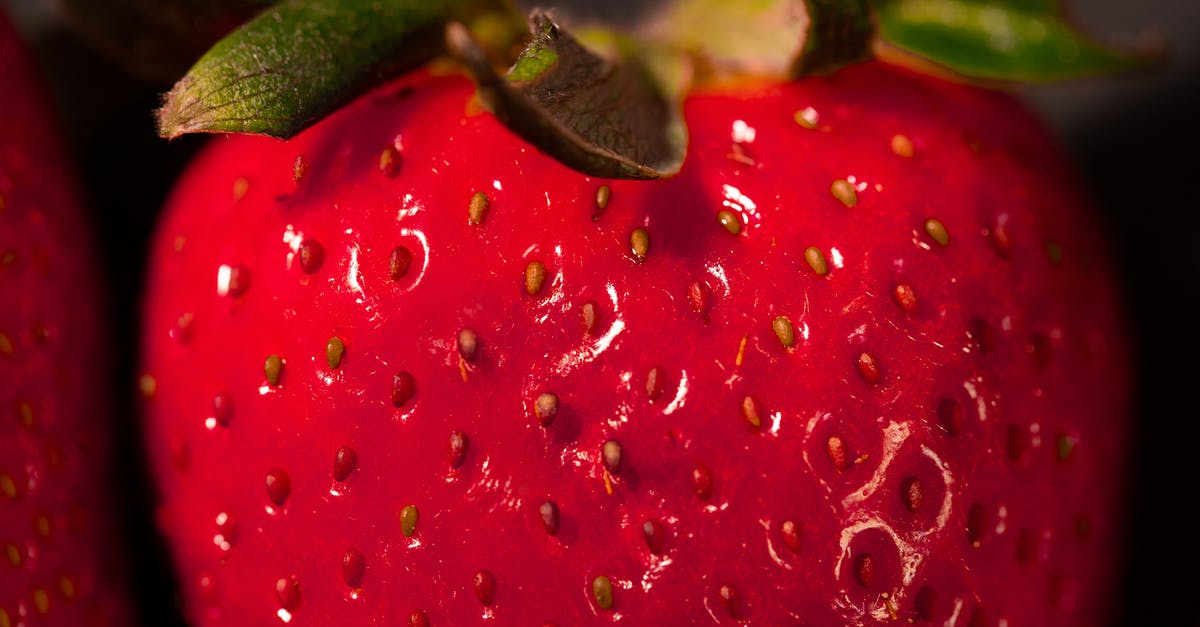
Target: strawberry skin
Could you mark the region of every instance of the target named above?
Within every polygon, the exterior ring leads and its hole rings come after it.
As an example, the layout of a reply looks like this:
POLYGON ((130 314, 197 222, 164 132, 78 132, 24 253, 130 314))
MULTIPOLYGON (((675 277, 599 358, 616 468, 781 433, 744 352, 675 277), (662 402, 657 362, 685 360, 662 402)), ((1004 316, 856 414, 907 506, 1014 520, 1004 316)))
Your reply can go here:
POLYGON ((1106 620, 1113 595, 1128 399, 1126 352, 1104 248, 1071 173, 1043 131, 1008 97, 866 63, 824 78, 720 88, 688 99, 689 156, 680 176, 657 182, 602 181, 570 171, 518 139, 480 109, 462 77, 413 75, 371 93, 290 142, 240 137, 216 139, 177 186, 153 247, 145 319, 143 376, 149 447, 161 494, 160 524, 174 552, 190 619, 197 625, 334 624, 594 624, 625 619, 634 624, 874 624, 896 620, 961 625, 1095 625, 1106 620))
POLYGON ((109 413, 96 268, 64 151, 30 63, 9 24, 0 16, 0 361, 0 627, 130 624, 118 582, 107 480, 109 413))

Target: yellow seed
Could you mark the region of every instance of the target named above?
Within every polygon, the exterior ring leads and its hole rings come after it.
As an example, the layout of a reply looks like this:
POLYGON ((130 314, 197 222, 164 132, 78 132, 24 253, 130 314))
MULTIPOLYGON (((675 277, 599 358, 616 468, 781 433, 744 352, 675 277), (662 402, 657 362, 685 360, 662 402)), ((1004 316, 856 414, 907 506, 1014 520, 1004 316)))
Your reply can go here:
POLYGON ((6 356, 10 356, 14 353, 14 348, 12 340, 7 334, 0 332, 0 355, 6 356))
POLYGON ((293 166, 293 177, 294 183, 299 184, 304 179, 308 172, 308 164, 302 155, 298 155, 295 160, 293 166))
POLYGON ((847 207, 854 207, 858 201, 856 192, 853 185, 843 179, 838 179, 833 182, 830 189, 832 195, 847 207))
POLYGON ((0 473, 0 493, 9 499, 15 499, 17 495, 17 486, 12 476, 6 473, 0 473))
POLYGON ((650 239, 647 230, 643 228, 638 228, 633 230, 630 236, 630 244, 632 252, 639 261, 643 261, 647 255, 650 244, 650 239))
POLYGON ((344 356, 345 346, 343 340, 335 336, 328 340, 326 352, 327 354, 327 363, 331 369, 338 369, 344 356))
POLYGON ((20 422, 24 428, 32 428, 34 425, 35 416, 32 406, 26 401, 19 402, 17 408, 20 422))
POLYGON ((379 161, 379 169, 386 177, 394 177, 399 173, 400 163, 400 155, 394 146, 388 146, 380 152, 379 161))
POLYGON ((43 515, 38 515, 35 520, 35 527, 38 534, 44 538, 48 538, 51 534, 51 524, 49 519, 43 515))
POLYGON ((49 609, 49 596, 47 592, 44 588, 39 587, 34 589, 33 594, 33 599, 36 611, 40 614, 44 615, 48 613, 49 609))
POLYGON ((72 599, 76 596, 76 587, 74 582, 69 576, 64 576, 60 578, 59 583, 60 590, 65 598, 72 599))
POLYGON ((898 156, 906 158, 911 158, 914 154, 914 146, 910 138, 901 134, 896 134, 891 139, 891 150, 898 156))
POLYGON ((284 364, 282 358, 276 354, 272 354, 266 358, 264 365, 264 373, 268 384, 274 387, 279 385, 280 377, 284 364))
POLYGON ((779 316, 773 322, 773 329, 780 342, 785 348, 789 348, 793 345, 795 340, 794 331, 792 324, 788 318, 784 316, 779 316))
POLYGON ((931 218, 925 221, 924 227, 928 236, 938 244, 942 246, 948 245, 949 241, 949 234, 944 224, 939 219, 931 218))
POLYGON ((805 249, 805 258, 809 265, 816 274, 820 276, 826 275, 828 271, 828 266, 825 257, 820 249, 814 246, 811 246, 805 249))
MULTIPOLYGON (((0 607, 0 627, 13 627, 9 615, 6 610, 0 607)), ((0 209, 4 208, 1 201, 0 203, 0 209)), ((2 199, 1 195, 0 199, 2 199)))
POLYGON ((819 116, 816 110, 811 107, 807 107, 803 109, 797 110, 794 114, 794 119, 796 123, 805 128, 810 129, 816 129, 819 120, 819 116))
POLYGON ((539 294, 543 288, 547 274, 547 270, 544 264, 539 261, 533 261, 526 265, 525 274, 525 289, 530 296, 539 294))
POLYGON ((245 177, 240 177, 234 181, 232 190, 233 198, 236 201, 240 200, 248 193, 249 182, 245 177))
POLYGON ((742 222, 738 215, 729 210, 720 210, 717 215, 718 222, 732 235, 736 235, 740 234, 742 227, 742 222))
POLYGON ((410 504, 404 507, 400 514, 400 518, 402 534, 406 537, 410 537, 414 535, 419 516, 417 508, 414 505, 410 504))
POLYGON ((602 210, 606 209, 611 197, 611 190, 609 186, 605 185, 602 185, 597 189, 595 202, 598 209, 602 210))
POLYGON ((147 398, 153 397, 156 393, 157 383, 155 377, 149 374, 143 374, 139 379, 139 389, 143 396, 147 398))
POLYGON ((19 548, 13 544, 9 543, 5 545, 5 554, 10 563, 14 567, 20 567, 22 563, 22 557, 19 548))
POLYGON ((483 192, 475 192, 472 196, 469 202, 468 212, 469 216, 469 224, 474 225, 482 224, 486 218, 490 207, 490 200, 483 192))

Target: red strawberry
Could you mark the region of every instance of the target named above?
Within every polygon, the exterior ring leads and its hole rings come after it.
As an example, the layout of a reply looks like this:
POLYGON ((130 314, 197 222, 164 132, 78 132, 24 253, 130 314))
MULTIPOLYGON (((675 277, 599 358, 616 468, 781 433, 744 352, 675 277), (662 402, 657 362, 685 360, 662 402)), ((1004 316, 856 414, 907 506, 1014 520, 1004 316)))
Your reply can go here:
POLYGON ((47 113, 49 107, 10 26, 0 17, 0 181, 0 581, 0 627, 32 625, 69 626, 128 623, 116 580, 106 489, 108 408, 96 272, 66 157, 47 113))
POLYGON ((640 625, 723 623, 834 625, 905 621, 960 625, 1098 625, 1111 607, 1127 396, 1126 356, 1105 254, 1072 175, 1043 131, 1010 98, 870 63, 823 78, 735 85, 693 92, 684 105, 691 145, 681 174, 655 182, 601 180, 574 172, 518 138, 479 108, 465 79, 419 73, 378 89, 288 142, 257 138, 219 138, 180 181, 153 246, 145 319, 148 441, 161 492, 161 526, 175 554, 190 618, 197 624, 400 625, 584 623, 624 620, 640 625))

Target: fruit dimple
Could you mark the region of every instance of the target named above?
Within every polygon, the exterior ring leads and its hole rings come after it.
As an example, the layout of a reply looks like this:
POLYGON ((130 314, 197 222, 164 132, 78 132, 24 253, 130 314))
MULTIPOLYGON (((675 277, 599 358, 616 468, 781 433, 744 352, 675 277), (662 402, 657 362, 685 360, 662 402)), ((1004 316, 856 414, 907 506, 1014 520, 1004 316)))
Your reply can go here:
POLYGON ((535 416, 540 424, 544 427, 549 427, 553 423, 559 408, 559 400, 557 395, 551 392, 543 392, 537 398, 534 404, 535 416))
POLYGON ((858 371, 863 380, 870 384, 878 384, 882 377, 881 367, 877 358, 872 354, 868 352, 861 352, 856 361, 858 371))
POLYGON ((391 401, 394 407, 399 408, 405 407, 413 397, 415 393, 415 381, 412 375, 406 371, 402 371, 394 374, 391 395, 391 401))
POLYGON ((696 495, 699 499, 707 501, 711 496, 713 489, 713 476, 711 471, 706 464, 698 462, 693 469, 692 474, 693 487, 696 495))
POLYGON ((300 606, 300 587, 299 582, 296 576, 292 575, 280 578, 276 581, 275 590, 278 603, 281 608, 289 612, 294 612, 300 606))
POLYGON ((490 606, 494 602, 496 582, 493 574, 487 569, 477 571, 473 578, 472 584, 473 590, 477 600, 484 606, 490 606))
POLYGON ((267 473, 265 480, 265 484, 268 496, 271 502, 280 507, 284 505, 291 493, 292 486, 290 476, 285 469, 273 469, 267 473))
POLYGON ((408 248, 402 245, 398 245, 390 252, 388 260, 388 277, 394 282, 399 281, 407 275, 412 264, 412 253, 408 248))
POLYGON ((648 549, 655 555, 662 555, 664 546, 666 532, 663 526, 658 520, 645 520, 642 524, 642 531, 648 549))
POLYGON ((861 553, 854 557, 854 572, 855 578, 860 585, 865 588, 871 588, 874 583, 875 577, 875 561, 873 556, 869 553, 861 553))
POLYGON ((825 448, 827 456, 835 469, 840 472, 844 471, 849 467, 851 460, 849 451, 844 439, 841 435, 835 434, 827 437, 825 448))
POLYGON ((968 542, 975 547, 980 546, 987 532, 987 528, 989 523, 989 517, 987 509, 981 503, 973 503, 968 510, 966 518, 966 533, 968 542))
POLYGON ((310 275, 316 273, 321 267, 325 258, 325 251, 323 246, 320 242, 310 239, 306 239, 300 244, 298 252, 300 267, 303 273, 310 275))
POLYGON ((721 600, 729 616, 735 620, 740 617, 741 609, 741 601, 740 596, 736 588, 730 584, 722 584, 718 590, 718 596, 721 600))
POLYGON ((944 398, 939 403, 937 409, 937 415, 938 423, 945 432, 951 435, 957 435, 961 433, 964 425, 964 412, 962 406, 956 399, 950 398, 944 398))
POLYGON ((921 507, 923 496, 922 484, 919 478, 915 477, 909 477, 902 482, 901 489, 901 494, 904 505, 910 513, 915 513, 919 511, 921 507))
POLYGON ((351 548, 344 553, 341 566, 341 572, 344 583, 351 588, 356 588, 360 586, 365 572, 366 564, 365 558, 361 552, 355 548, 351 548))
POLYGON ((919 619, 926 621, 933 621, 935 617, 937 608, 937 593, 932 587, 925 585, 920 588, 917 593, 914 600, 914 608, 919 619))
POLYGON ((793 552, 799 553, 801 546, 800 526, 793 520, 789 519, 783 521, 780 525, 780 533, 785 546, 793 552))
POLYGON ((228 427, 232 419, 233 411, 233 404, 232 397, 226 392, 220 392, 214 396, 213 403, 213 416, 219 425, 223 427, 228 427))
POLYGON ((335 481, 342 482, 346 481, 357 466, 358 462, 358 458, 356 450, 349 446, 341 446, 335 454, 333 469, 333 476, 335 481))
POLYGON ((448 462, 452 468, 457 468, 461 467, 465 460, 468 443, 467 435, 461 431, 455 431, 450 434, 448 450, 448 462))
POLYGON ((557 535, 559 527, 559 510, 557 505, 552 501, 544 501, 538 508, 539 517, 546 532, 552 536, 557 535))

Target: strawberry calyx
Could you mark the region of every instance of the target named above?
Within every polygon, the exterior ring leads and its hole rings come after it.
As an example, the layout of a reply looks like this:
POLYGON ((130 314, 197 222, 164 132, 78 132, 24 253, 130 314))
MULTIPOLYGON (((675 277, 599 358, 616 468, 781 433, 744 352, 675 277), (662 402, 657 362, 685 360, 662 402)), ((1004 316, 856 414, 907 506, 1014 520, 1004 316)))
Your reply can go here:
POLYGON ((505 0, 400 0, 384 3, 355 0, 284 0, 219 41, 166 96, 157 116, 161 135, 168 138, 195 132, 251 133, 288 139, 372 87, 449 53, 475 76, 483 103, 511 130, 574 169, 597 176, 626 179, 662 178, 677 173, 686 151, 686 132, 678 112, 684 96, 696 82, 745 75, 788 77, 827 73, 873 56, 966 80, 1036 82, 1137 68, 1154 55, 1120 52, 1081 35, 1062 19, 1056 0, 764 0, 753 3, 730 3, 719 0, 675 0, 664 3, 628 34, 585 24, 578 41, 540 10, 530 15, 531 38, 504 77, 494 67, 519 38, 517 13, 505 0))

